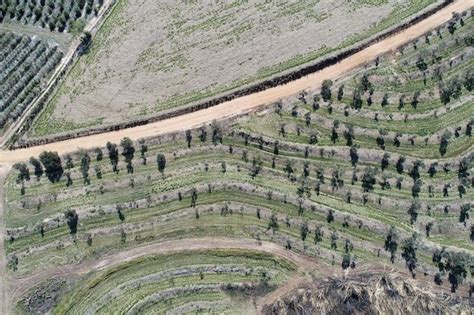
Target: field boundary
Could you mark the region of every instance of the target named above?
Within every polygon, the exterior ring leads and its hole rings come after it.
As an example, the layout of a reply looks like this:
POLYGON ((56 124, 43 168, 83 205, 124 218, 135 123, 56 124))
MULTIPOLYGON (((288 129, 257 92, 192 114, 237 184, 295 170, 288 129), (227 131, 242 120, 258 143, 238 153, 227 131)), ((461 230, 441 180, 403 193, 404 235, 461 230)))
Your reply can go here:
MULTIPOLYGON (((61 141, 109 132, 122 130, 157 122, 212 107, 225 102, 248 95, 286 84, 336 64, 368 47, 393 35, 402 31, 436 13, 454 2, 454 0, 444 0, 443 2, 428 10, 380 34, 354 45, 352 48, 348 48, 338 52, 314 63, 306 65, 282 75, 271 78, 206 101, 159 114, 153 117, 139 119, 129 122, 93 128, 52 136, 47 138, 25 139, 18 140, 18 143, 13 143, 8 146, 10 150, 33 147, 55 142, 61 141)), ((28 118, 29 124, 24 125, 19 129, 19 133, 15 135, 15 139, 18 139, 28 130, 36 116, 43 109, 36 110, 33 118, 31 114, 28 118)))

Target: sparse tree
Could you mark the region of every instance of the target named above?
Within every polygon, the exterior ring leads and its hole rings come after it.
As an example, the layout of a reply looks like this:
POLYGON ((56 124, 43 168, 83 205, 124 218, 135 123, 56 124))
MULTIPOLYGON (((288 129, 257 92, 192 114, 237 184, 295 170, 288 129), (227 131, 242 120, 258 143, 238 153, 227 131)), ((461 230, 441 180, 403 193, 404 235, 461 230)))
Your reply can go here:
POLYGON ((117 147, 117 145, 110 142, 107 142, 106 146, 108 150, 108 154, 110 162, 115 173, 118 173, 118 169, 119 153, 117 147))
POLYGON ((89 184, 90 184, 89 174, 90 162, 90 157, 87 152, 88 151, 83 151, 85 152, 82 152, 81 164, 80 167, 83 178, 84 184, 88 185, 89 184))
POLYGON ((390 252, 391 255, 390 260, 392 264, 394 263, 395 259, 395 254, 397 250, 398 246, 398 238, 399 238, 394 226, 391 226, 386 237, 384 245, 384 249, 389 252, 390 252))
POLYGON ((27 181, 31 180, 30 179, 30 173, 29 169, 25 163, 17 163, 13 165, 13 168, 17 170, 18 170, 18 175, 17 177, 18 181, 22 182, 26 180, 27 181))
POLYGON ((361 181, 362 181, 362 187, 364 192, 369 192, 373 190, 376 182, 375 175, 375 170, 369 167, 370 168, 366 168, 361 181))
POLYGON ((31 157, 30 160, 30 164, 32 164, 34 168, 34 173, 37 179, 38 182, 43 174, 43 168, 40 162, 40 161, 33 157, 31 157))
POLYGON ((305 222, 303 222, 300 227, 300 232, 301 238, 303 242, 305 241, 309 232, 308 224, 305 222))
POLYGON ((334 83, 330 80, 324 80, 322 84, 321 95, 324 101, 327 102, 331 100, 332 98, 331 88, 333 84, 334 83))
POLYGON ((133 146, 133 142, 130 138, 124 137, 121 141, 120 145, 122 146, 122 154, 124 157, 127 164, 127 169, 128 173, 133 173, 133 170, 132 161, 134 157, 135 149, 133 146))
POLYGON ((417 266, 417 262, 416 251, 418 248, 418 239, 416 234, 413 234, 412 236, 404 241, 402 245, 402 257, 405 259, 406 265, 412 275, 414 279, 416 275, 415 270, 417 266))
POLYGON ((159 153, 160 154, 157 154, 156 160, 159 172, 160 171, 163 175, 166 165, 166 158, 163 154, 159 153))
POLYGON ((46 175, 51 182, 54 183, 59 182, 63 174, 63 170, 60 157, 59 156, 56 152, 52 152, 46 151, 40 154, 40 160, 44 167, 46 175))
POLYGON ((147 161, 146 154, 148 150, 148 146, 146 145, 144 141, 143 140, 140 144, 140 152, 142 160, 143 165, 146 165, 147 161))
POLYGON ((385 93, 382 100, 381 105, 383 107, 385 107, 389 105, 389 97, 387 93, 385 93))
POLYGON ((344 85, 341 85, 338 90, 337 98, 339 102, 340 101, 341 101, 344 95, 344 85))
POLYGON ((196 204, 198 198, 197 191, 194 187, 191 192, 191 207, 195 208, 196 204))
POLYGON ((334 212, 331 208, 328 212, 327 217, 327 221, 328 223, 332 223, 334 220, 334 212))
POLYGON ((270 219, 267 230, 269 230, 271 229, 274 234, 279 228, 278 221, 275 215, 276 214, 272 214, 270 218, 270 219))
POLYGON ((76 235, 77 231, 77 227, 79 219, 79 218, 75 210, 69 210, 65 212, 65 216, 67 224, 70 230, 70 234, 72 235, 76 235))
POLYGON ((410 223, 413 225, 417 220, 420 208, 420 204, 417 202, 413 202, 409 208, 408 211, 409 216, 410 214, 410 223))
POLYGON ((99 148, 97 148, 93 151, 95 151, 96 157, 96 161, 98 162, 102 161, 103 157, 103 153, 101 149, 99 148))
POLYGON ((345 252, 343 256, 343 257, 341 265, 342 269, 345 270, 349 268, 351 263, 351 254, 347 252, 345 252))
POLYGON ((389 162, 390 154, 388 153, 384 153, 383 157, 381 161, 381 170, 383 171, 389 166, 389 162))
POLYGON ((323 241, 323 232, 320 226, 316 226, 314 234, 315 232, 314 240, 315 244, 317 244, 323 241))
POLYGON ((337 241, 339 238, 339 237, 336 231, 334 230, 332 233, 330 239, 331 237, 331 249, 336 250, 337 248, 337 241))
POLYGON ((465 226, 467 221, 470 217, 470 214, 471 206, 468 202, 468 204, 465 204, 461 205, 459 220, 459 222, 464 224, 465 226))
POLYGON ((346 140, 346 145, 348 146, 352 146, 353 144, 354 139, 355 139, 353 127, 350 124, 345 132, 344 130, 344 137, 346 140))
POLYGON ((191 148, 192 136, 192 134, 190 130, 186 130, 185 135, 186 136, 186 140, 188 148, 191 148))
POLYGON ((451 132, 447 131, 445 131, 445 132, 441 137, 439 151, 442 157, 443 156, 446 154, 448 145, 449 144, 449 140, 452 136, 451 132))

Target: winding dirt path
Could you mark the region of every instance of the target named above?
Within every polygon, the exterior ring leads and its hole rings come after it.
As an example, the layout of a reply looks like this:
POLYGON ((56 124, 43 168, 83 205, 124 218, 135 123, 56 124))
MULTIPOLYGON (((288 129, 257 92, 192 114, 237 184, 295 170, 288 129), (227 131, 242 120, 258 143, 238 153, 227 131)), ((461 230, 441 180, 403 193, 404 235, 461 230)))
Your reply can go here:
POLYGON ((49 150, 64 154, 75 151, 80 148, 89 149, 96 147, 104 146, 107 141, 118 142, 125 136, 135 140, 198 127, 205 123, 237 116, 251 112, 264 105, 273 103, 281 99, 295 94, 300 91, 318 86, 326 79, 336 79, 353 69, 373 60, 378 56, 390 52, 450 20, 453 12, 463 12, 474 6, 474 0, 457 0, 445 8, 416 24, 361 51, 345 59, 339 63, 287 84, 225 102, 210 108, 187 114, 150 124, 122 130, 94 135, 13 151, 0 151, 0 163, 9 163, 26 160, 32 156, 37 156, 45 150, 49 150))
POLYGON ((83 275, 93 271, 97 271, 147 255, 166 254, 183 251, 209 249, 239 249, 256 250, 272 254, 286 259, 292 262, 301 270, 310 271, 316 267, 321 268, 323 267, 317 264, 317 260, 304 255, 291 251, 285 249, 281 246, 270 242, 262 242, 259 246, 255 240, 251 239, 230 239, 222 238, 218 239, 210 238, 190 238, 192 239, 174 240, 161 242, 134 248, 105 257, 99 260, 89 261, 74 265, 70 265, 62 267, 52 267, 46 270, 39 271, 32 275, 24 278, 12 279, 11 284, 14 289, 12 291, 12 299, 15 300, 27 292, 30 288, 44 280, 64 275, 83 275))

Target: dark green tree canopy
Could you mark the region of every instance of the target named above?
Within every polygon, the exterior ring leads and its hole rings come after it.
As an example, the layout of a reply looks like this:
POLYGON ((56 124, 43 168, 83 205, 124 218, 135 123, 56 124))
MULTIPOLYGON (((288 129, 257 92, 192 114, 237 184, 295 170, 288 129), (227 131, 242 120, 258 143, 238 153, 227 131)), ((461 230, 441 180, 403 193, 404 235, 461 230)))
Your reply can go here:
POLYGON ((61 160, 57 152, 53 152, 45 151, 40 156, 40 160, 44 167, 47 176, 49 180, 53 183, 59 182, 63 174, 63 168, 61 162, 61 160))

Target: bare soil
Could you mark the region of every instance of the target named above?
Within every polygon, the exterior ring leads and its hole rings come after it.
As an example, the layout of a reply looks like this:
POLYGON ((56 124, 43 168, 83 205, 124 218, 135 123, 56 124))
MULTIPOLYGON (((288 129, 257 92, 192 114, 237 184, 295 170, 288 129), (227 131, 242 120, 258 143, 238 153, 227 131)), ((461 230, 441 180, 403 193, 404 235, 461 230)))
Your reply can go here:
POLYGON ((407 29, 375 44, 351 56, 337 64, 287 84, 225 102, 213 107, 150 124, 128 129, 83 137, 14 151, 0 151, 0 163, 10 163, 27 160, 32 156, 37 156, 45 150, 55 151, 61 154, 71 153, 81 148, 87 149, 104 146, 107 141, 118 142, 124 137, 128 137, 134 140, 161 135, 172 132, 183 131, 217 120, 221 120, 252 112, 263 106, 293 95, 303 90, 314 90, 320 87, 323 80, 339 78, 348 72, 374 59, 378 56, 390 52, 446 22, 450 20, 453 12, 462 12, 474 6, 474 0, 464 0, 455 2, 430 17, 407 29))
POLYGON ((33 135, 42 135, 100 124, 111 124, 138 118, 188 103, 270 75, 308 60, 339 46, 354 36, 365 33, 393 12, 412 2, 407 0, 361 1, 346 2, 326 0, 284 1, 225 1, 219 2, 187 1, 121 0, 97 37, 89 55, 79 62, 73 72, 67 79, 50 105, 54 110, 48 111, 49 118, 45 115, 33 135))

